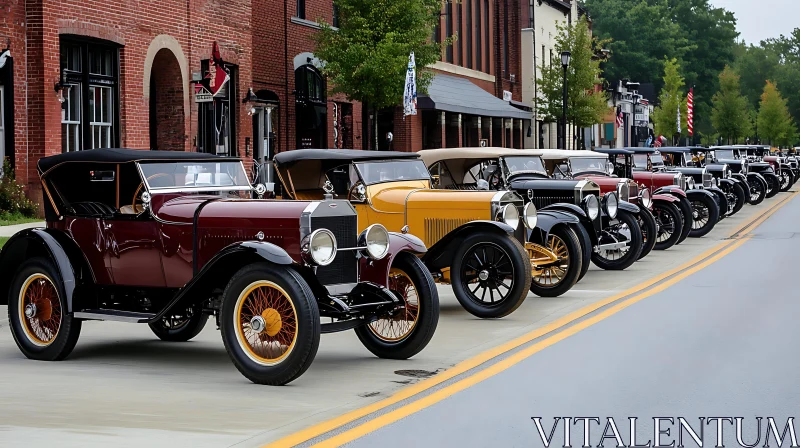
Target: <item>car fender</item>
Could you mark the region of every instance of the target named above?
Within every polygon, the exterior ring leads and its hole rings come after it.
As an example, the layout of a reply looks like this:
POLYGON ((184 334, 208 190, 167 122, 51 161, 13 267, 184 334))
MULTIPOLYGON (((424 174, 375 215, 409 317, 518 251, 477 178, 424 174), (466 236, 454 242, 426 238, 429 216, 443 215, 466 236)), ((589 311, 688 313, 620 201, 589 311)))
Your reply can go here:
POLYGON ((388 280, 391 268, 395 260, 401 253, 406 252, 418 256, 425 254, 427 249, 423 241, 414 235, 393 232, 389 232, 389 253, 383 258, 379 260, 374 260, 366 256, 359 259, 359 280, 374 283, 381 286, 388 287, 388 280))
POLYGON ((670 194, 655 194, 651 197, 653 201, 665 201, 670 203, 674 203, 679 201, 680 200, 676 197, 670 194))
POLYGON ((747 177, 745 174, 741 173, 733 173, 731 174, 732 178, 733 178, 742 182, 747 183, 747 177))
MULTIPOLYGON (((592 220, 590 220, 588 215, 584 209, 577 205, 568 203, 555 203, 538 210, 539 212, 552 210, 559 211, 571 214, 579 219, 581 225, 582 225, 589 235, 593 245, 598 244, 598 236, 592 220)), ((602 206, 601 208, 601 214, 602 212, 602 206)))
POLYGON ((541 244, 545 244, 552 229, 559 225, 580 225, 580 220, 573 214, 561 211, 553 210, 539 210, 537 213, 537 222, 534 229, 526 229, 526 241, 541 244))
POLYGON ((653 193, 657 194, 670 194, 681 197, 686 197, 686 192, 679 187, 672 185, 674 186, 667 186, 659 188, 653 193))
POLYGON ((687 196, 690 201, 696 200, 700 200, 704 197, 714 199, 714 193, 711 192, 705 189, 696 189, 694 190, 687 191, 687 196))
POLYGON ((718 185, 726 185, 732 188, 735 183, 735 181, 731 179, 719 179, 718 181, 718 185))
POLYGON ((61 283, 67 304, 67 312, 73 312, 75 292, 77 288, 85 283, 93 283, 93 276, 83 255, 72 240, 56 231, 40 228, 22 230, 13 236, 7 241, 0 254, 0 291, 5 291, 5 294, 0 294, 0 304, 7 304, 10 287, 19 266, 27 259, 39 256, 48 258, 55 264, 59 278, 53 280, 61 283))
POLYGON ((751 180, 755 181, 760 180, 766 183, 766 179, 759 173, 747 173, 747 177, 748 181, 752 181, 751 180))
POLYGON ((620 201, 618 205, 618 209, 626 211, 633 214, 637 214, 640 213, 640 208, 636 205, 626 201, 620 201))
POLYGON ((433 245, 428 250, 421 258, 431 271, 435 271, 451 265, 453 257, 458 247, 458 243, 474 232, 479 231, 491 232, 508 236, 513 238, 515 231, 512 227, 502 222, 483 220, 475 220, 467 223, 453 230, 433 245))

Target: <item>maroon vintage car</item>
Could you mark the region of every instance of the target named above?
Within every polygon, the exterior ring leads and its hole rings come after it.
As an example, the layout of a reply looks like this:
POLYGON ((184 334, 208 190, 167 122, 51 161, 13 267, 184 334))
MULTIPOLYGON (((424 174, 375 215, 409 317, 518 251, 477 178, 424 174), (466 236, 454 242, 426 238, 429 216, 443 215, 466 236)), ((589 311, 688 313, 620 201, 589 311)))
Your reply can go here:
POLYGON ((415 355, 427 345, 438 323, 438 296, 431 276, 417 256, 427 250, 420 240, 410 235, 394 234, 377 224, 358 233, 356 212, 347 200, 295 201, 291 202, 251 199, 254 190, 240 160, 197 153, 104 149, 62 154, 41 159, 39 165, 48 228, 23 231, 11 238, 0 253, 0 288, 9 292, 0 298, 0 304, 8 304, 10 326, 16 343, 26 357, 41 360, 61 360, 76 346, 83 320, 106 320, 148 324, 157 337, 169 341, 187 341, 200 333, 210 315, 214 315, 230 358, 243 375, 259 384, 283 385, 300 376, 314 360, 321 333, 354 329, 362 343, 378 357, 402 359, 415 355), (321 325, 320 316, 332 319, 321 325))

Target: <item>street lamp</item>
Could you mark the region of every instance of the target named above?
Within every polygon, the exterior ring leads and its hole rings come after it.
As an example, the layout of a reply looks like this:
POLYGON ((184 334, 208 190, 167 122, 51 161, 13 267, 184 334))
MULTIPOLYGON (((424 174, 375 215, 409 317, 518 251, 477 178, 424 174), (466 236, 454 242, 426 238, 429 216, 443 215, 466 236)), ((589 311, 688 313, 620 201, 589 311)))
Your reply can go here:
POLYGON ((568 100, 567 87, 567 69, 569 65, 571 57, 571 53, 568 51, 563 51, 561 54, 561 61, 563 69, 563 93, 562 130, 561 141, 559 147, 561 149, 566 149, 567 121, 567 104, 568 100))

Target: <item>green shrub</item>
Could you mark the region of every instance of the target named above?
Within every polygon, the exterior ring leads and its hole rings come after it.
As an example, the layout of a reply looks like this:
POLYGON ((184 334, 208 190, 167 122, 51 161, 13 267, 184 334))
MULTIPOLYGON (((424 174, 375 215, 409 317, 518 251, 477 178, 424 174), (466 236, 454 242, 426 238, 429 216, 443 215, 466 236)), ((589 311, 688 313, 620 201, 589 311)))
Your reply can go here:
POLYGON ((21 215, 28 218, 36 217, 38 210, 38 205, 27 198, 24 192, 23 187, 16 182, 14 172, 11 166, 8 158, 4 158, 2 170, 3 175, 0 179, 0 215, 21 215))

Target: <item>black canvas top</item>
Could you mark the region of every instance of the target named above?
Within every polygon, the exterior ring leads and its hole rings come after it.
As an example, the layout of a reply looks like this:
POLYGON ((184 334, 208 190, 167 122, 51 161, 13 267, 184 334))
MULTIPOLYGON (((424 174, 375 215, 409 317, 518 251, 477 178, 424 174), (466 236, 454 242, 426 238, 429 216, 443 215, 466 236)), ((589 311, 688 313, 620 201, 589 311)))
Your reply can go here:
POLYGON ((115 148, 113 149, 95 149, 65 153, 40 159, 37 164, 39 171, 43 173, 62 163, 69 162, 89 162, 122 163, 138 161, 184 161, 188 160, 207 161, 213 160, 218 161, 240 161, 234 157, 224 157, 205 153, 178 151, 157 151, 115 148))
POLYGON ((608 154, 633 154, 633 151, 626 149, 618 149, 600 148, 596 148, 592 151, 608 154))
POLYGON ((340 161, 344 163, 351 161, 385 160, 392 159, 419 159, 419 154, 407 152, 383 151, 351 150, 352 149, 298 149, 282 152, 275 155, 273 159, 276 166, 286 165, 290 165, 297 162, 310 160, 333 161, 340 161))

